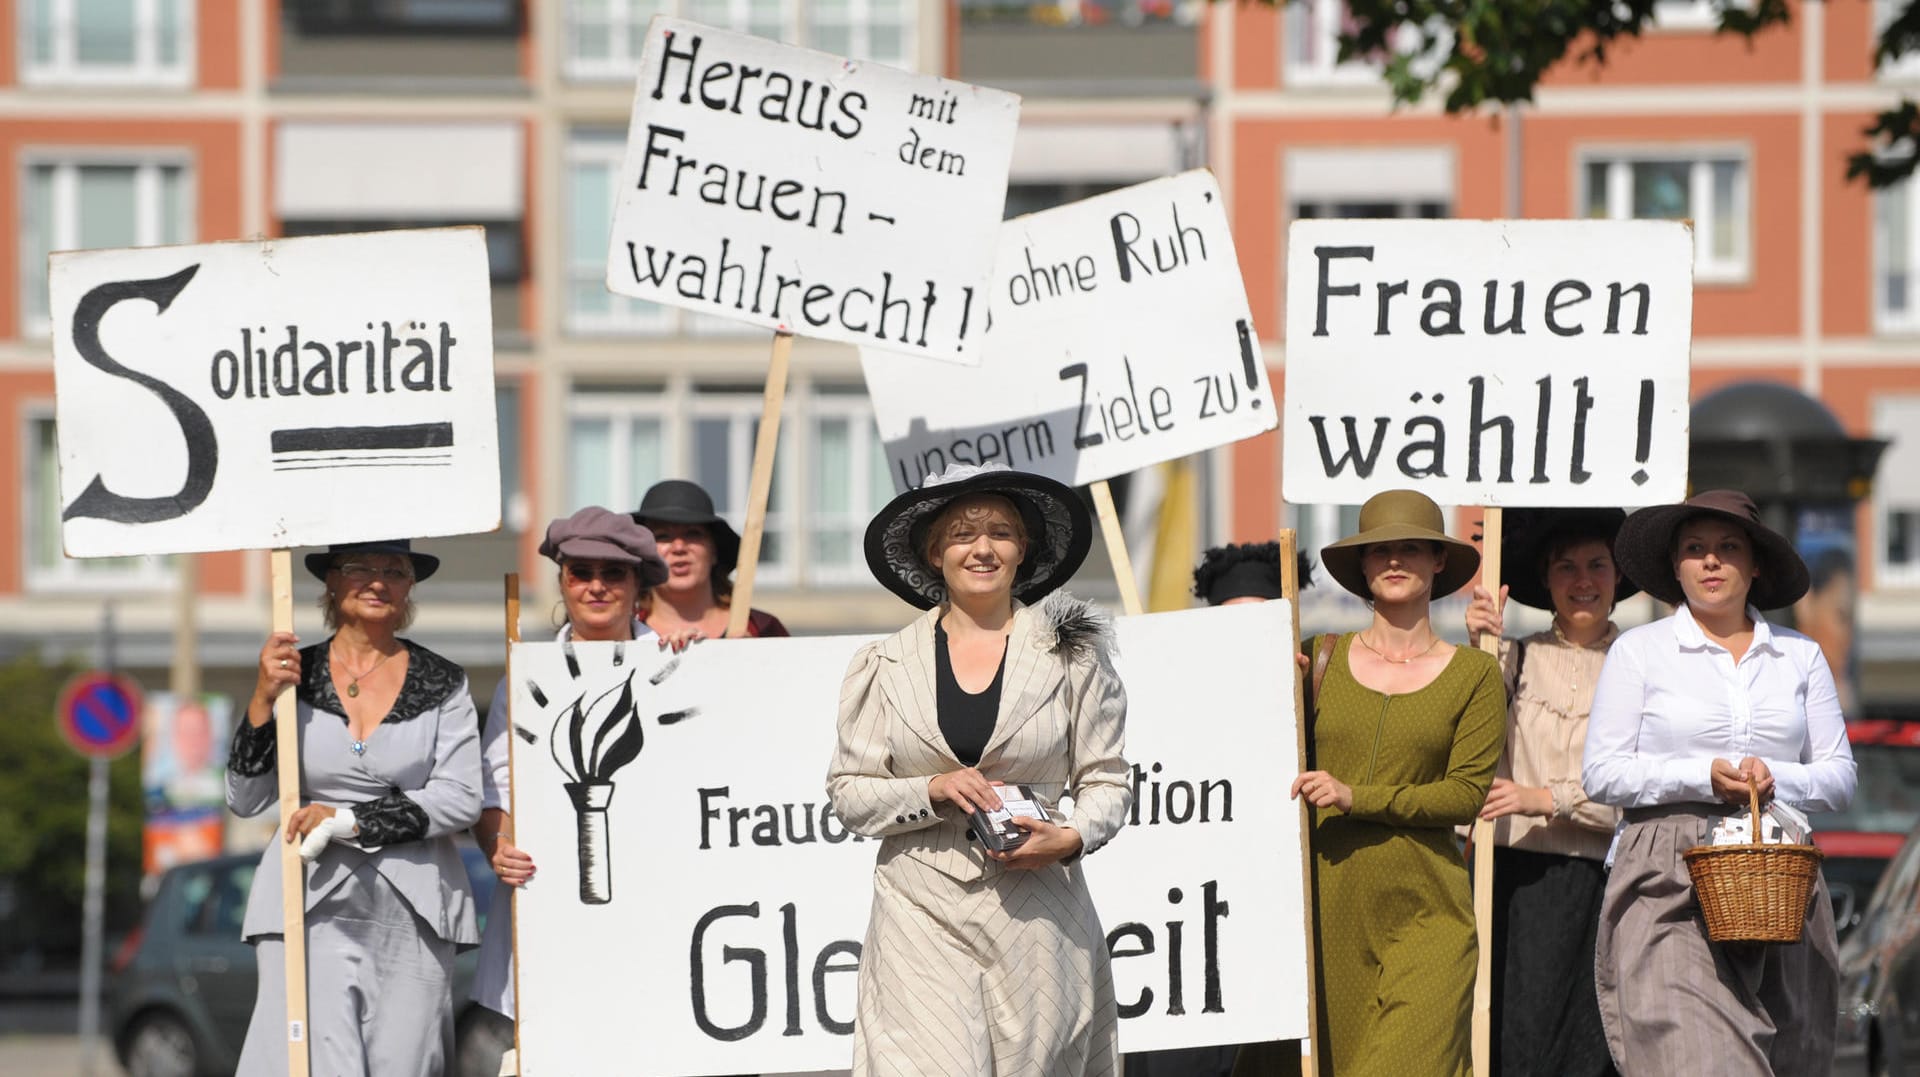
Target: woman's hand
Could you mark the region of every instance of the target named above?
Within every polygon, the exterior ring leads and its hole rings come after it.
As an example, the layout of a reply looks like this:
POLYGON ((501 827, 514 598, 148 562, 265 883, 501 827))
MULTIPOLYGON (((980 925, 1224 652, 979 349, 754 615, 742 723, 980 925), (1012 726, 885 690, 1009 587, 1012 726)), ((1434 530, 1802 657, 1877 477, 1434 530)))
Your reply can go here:
POLYGON ((498 878, 509 886, 518 887, 524 886, 532 879, 535 869, 530 856, 510 843, 504 837, 497 841, 490 863, 498 878))
POLYGON ((1027 832, 1027 838, 1015 849, 1005 852, 987 851, 988 856, 1005 864, 1008 870, 1034 870, 1052 865, 1078 854, 1083 847, 1083 841, 1076 829, 1058 825, 1046 820, 1016 815, 1010 818, 1011 824, 1027 832))
POLYGON ((695 627, 667 633, 658 633, 658 644, 660 649, 669 649, 676 654, 683 652, 694 643, 702 641, 708 638, 702 629, 695 627))
POLYGON ((1483 587, 1476 586, 1472 593, 1472 600, 1465 613, 1465 623, 1471 644, 1478 647, 1482 633, 1492 633, 1497 639, 1504 631, 1503 611, 1508 597, 1509 588, 1504 585, 1499 588, 1499 596, 1497 604, 1492 594, 1483 587))
POLYGON ((1495 778, 1480 816, 1484 820, 1493 820, 1504 816, 1517 814, 1538 817, 1553 815, 1554 807, 1550 790, 1542 787, 1524 787, 1504 778, 1495 778))
POLYGON ((1711 769, 1711 780, 1714 793, 1723 800, 1738 805, 1746 805, 1749 800, 1749 782, 1758 783, 1760 803, 1769 803, 1774 793, 1774 779, 1768 766, 1763 760, 1752 756, 1744 758, 1737 768, 1726 760, 1714 759, 1711 769))
POLYGON ((968 812, 992 810, 1001 807, 1001 801, 995 786, 1000 783, 991 782, 976 768, 966 768, 935 776, 928 784, 928 799, 935 804, 950 803, 968 812))
POLYGON ((1310 804, 1321 809, 1332 807, 1344 813, 1352 809, 1352 788, 1323 770, 1304 772, 1296 778, 1290 790, 1290 797, 1297 799, 1304 795, 1310 804))
POLYGON ((335 815, 335 808, 319 804, 309 804, 297 810, 289 819, 284 840, 290 844, 305 837, 315 828, 335 815))
POLYGON ((297 647, 298 637, 290 632, 275 632, 269 636, 260 653, 255 690, 247 712, 248 721, 255 726, 264 725, 271 713, 274 702, 286 689, 298 684, 301 678, 301 663, 297 647))

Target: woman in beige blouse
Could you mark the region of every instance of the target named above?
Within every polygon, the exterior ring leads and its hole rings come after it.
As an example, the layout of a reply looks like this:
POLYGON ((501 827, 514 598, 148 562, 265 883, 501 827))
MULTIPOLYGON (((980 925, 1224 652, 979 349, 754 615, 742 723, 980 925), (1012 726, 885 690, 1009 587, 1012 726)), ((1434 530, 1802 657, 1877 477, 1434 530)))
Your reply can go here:
POLYGON ((1547 510, 1537 513, 1510 512, 1502 559, 1509 569, 1499 605, 1485 588, 1477 588, 1465 619, 1471 636, 1500 631, 1505 598, 1554 613, 1551 629, 1500 644, 1510 703, 1505 751, 1481 816, 1494 823, 1494 1070, 1504 1076, 1598 1077, 1614 1073, 1600 1022, 1593 977, 1595 936, 1605 881, 1604 861, 1615 826, 1616 810, 1588 800, 1581 788, 1582 754, 1595 685, 1609 645, 1619 635, 1609 616, 1616 602, 1638 591, 1615 567, 1610 545, 1625 515, 1621 510, 1547 510))

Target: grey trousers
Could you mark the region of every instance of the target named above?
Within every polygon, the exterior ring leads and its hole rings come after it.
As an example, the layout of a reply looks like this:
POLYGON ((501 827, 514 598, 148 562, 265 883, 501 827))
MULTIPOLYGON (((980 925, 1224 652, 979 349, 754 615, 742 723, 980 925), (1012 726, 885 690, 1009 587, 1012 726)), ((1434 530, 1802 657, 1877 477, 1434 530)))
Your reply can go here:
MULTIPOLYGON (((454 1045, 450 990, 455 945, 435 935, 392 886, 370 866, 354 874, 307 914, 308 1024, 309 1072, 318 1077, 438 1077, 447 1072, 454 1045)), ((256 1004, 238 1065, 237 1077, 283 1077, 288 1071, 284 937, 271 934, 254 939, 259 976, 256 1004)))

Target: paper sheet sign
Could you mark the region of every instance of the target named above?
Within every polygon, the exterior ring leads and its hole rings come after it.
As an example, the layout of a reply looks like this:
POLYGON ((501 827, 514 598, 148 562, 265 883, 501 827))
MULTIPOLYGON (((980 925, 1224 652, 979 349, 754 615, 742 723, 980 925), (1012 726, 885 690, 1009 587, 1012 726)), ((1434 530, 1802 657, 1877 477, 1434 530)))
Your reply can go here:
POLYGON ((607 269, 607 287, 614 292, 810 336, 856 344, 870 343, 964 363, 976 361, 1019 104, 1016 95, 842 58, 657 15, 645 37, 607 269))
POLYGON ((1684 498, 1687 474, 1693 237, 1685 223, 1669 221, 1300 220, 1290 227, 1287 267, 1287 331, 1283 491, 1292 503, 1358 503, 1386 488, 1415 487, 1444 504, 1564 506, 1651 504, 1684 498))
POLYGON ((493 530, 500 522, 500 499, 488 267, 482 228, 467 227, 174 247, 66 252, 51 255, 50 277, 63 541, 68 556, 87 557, 301 546, 383 538, 437 536, 493 530))
POLYGON ((951 463, 999 462, 1078 485, 1122 474, 1272 430, 1279 423, 1217 183, 1210 172, 1198 169, 1003 223, 984 358, 978 368, 933 367, 898 354, 863 348, 863 366, 895 488, 906 491, 951 463))

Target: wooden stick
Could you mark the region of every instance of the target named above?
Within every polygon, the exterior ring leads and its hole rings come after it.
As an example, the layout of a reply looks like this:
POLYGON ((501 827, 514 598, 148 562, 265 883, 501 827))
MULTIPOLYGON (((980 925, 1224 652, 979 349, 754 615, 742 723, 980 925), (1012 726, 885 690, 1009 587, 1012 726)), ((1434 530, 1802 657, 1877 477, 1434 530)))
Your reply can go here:
MULTIPOLYGON (((511 829, 516 805, 513 778, 514 735, 511 716, 513 696, 511 685, 512 645, 521 640, 519 628, 521 608, 520 578, 518 573, 507 573, 504 578, 505 604, 505 635, 508 645, 503 675, 510 687, 504 698, 507 713, 496 718, 506 723, 503 731, 508 747, 508 822, 501 837, 511 841, 513 837, 511 829)), ((517 941, 519 932, 518 907, 513 888, 509 888, 509 912, 512 930, 510 941, 513 975, 511 989, 515 1012, 513 1029, 516 1064, 521 1051, 518 978, 519 966, 517 941)), ((489 715, 489 721, 497 717, 489 715)))
POLYGON ((1090 486, 1103 534, 1118 584, 1124 612, 1129 615, 1138 615, 1144 611, 1138 585, 1126 547, 1124 533, 1107 480, 1094 481, 1090 486))
MULTIPOLYGON (((300 746, 296 692, 283 690, 274 703, 280 824, 280 854, 282 879, 285 982, 289 1077, 305 1077, 309 1072, 307 1016, 307 975, 304 914, 306 875, 298 843, 284 841, 292 817, 300 808, 300 746)), ((274 632, 293 632, 291 550, 277 549, 270 553, 272 625, 274 632)))
POLYGON ((763 407, 756 443, 748 505, 726 635, 730 638, 742 638, 746 633, 770 490, 793 337, 790 332, 780 331, 775 333, 763 397, 763 407))
MULTIPOLYGON (((1306 963, 1307 967, 1308 1033, 1300 1061, 1302 1077, 1318 1077, 1317 1035, 1317 950, 1315 944, 1315 915, 1312 876, 1311 826, 1307 800, 1303 798, 1298 801, 1297 813, 1303 859, 1302 876, 1306 963)), ((1283 596, 1290 606, 1292 655, 1300 654, 1301 640, 1296 530, 1289 528, 1280 530, 1280 565, 1283 596)), ((1307 770, 1309 749, 1305 703, 1305 675, 1295 666, 1293 704, 1296 725, 1296 744, 1299 772, 1307 770)))
MULTIPOLYGON (((1471 1048, 1474 1077, 1489 1077, 1491 1070, 1491 1048, 1493 876, 1493 826, 1485 820, 1476 819, 1472 828, 1473 862, 1473 899, 1478 955, 1473 1001, 1471 1048)), ((1484 511, 1480 584, 1497 596, 1501 580, 1502 508, 1490 507, 1484 511)), ((1498 657, 1500 640, 1496 633, 1482 633, 1480 647, 1498 657)))

